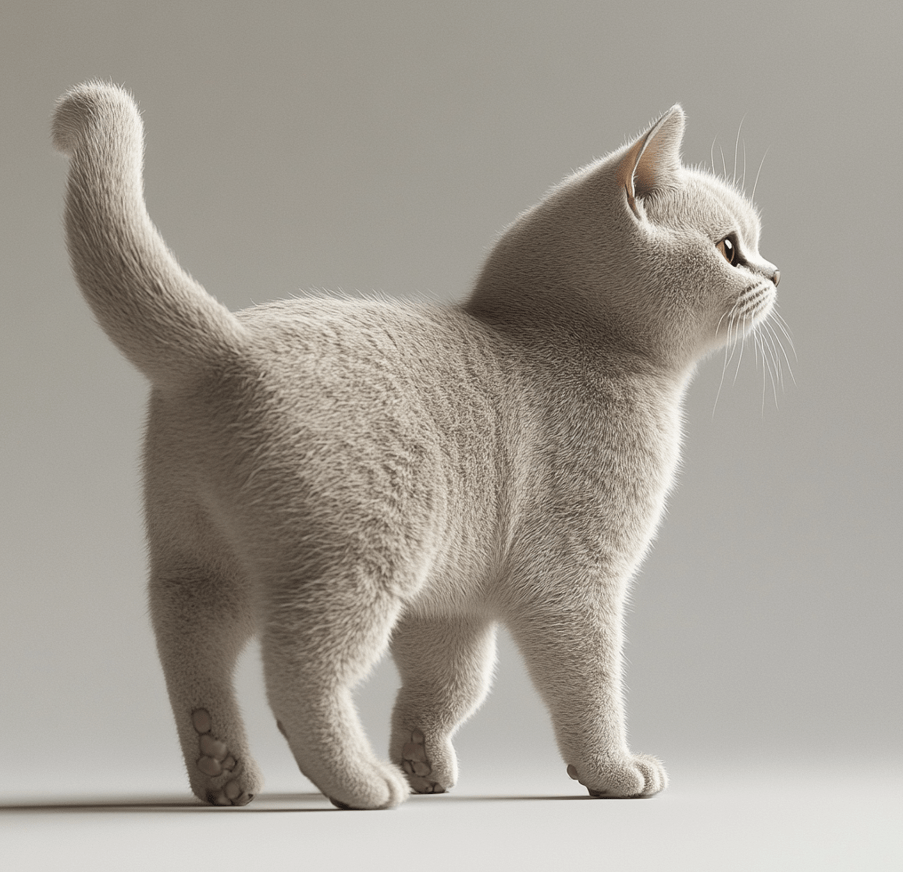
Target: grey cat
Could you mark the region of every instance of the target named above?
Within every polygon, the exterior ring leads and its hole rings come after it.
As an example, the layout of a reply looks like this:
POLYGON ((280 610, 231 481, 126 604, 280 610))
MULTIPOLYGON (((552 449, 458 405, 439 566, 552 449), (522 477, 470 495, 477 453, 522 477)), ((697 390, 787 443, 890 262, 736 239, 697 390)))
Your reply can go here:
POLYGON ((261 787, 232 687, 235 660, 253 633, 260 636, 269 704, 302 772, 340 808, 374 809, 396 806, 411 791, 442 794, 457 782, 452 736, 489 691, 496 624, 507 625, 550 712, 566 770, 595 796, 649 796, 668 784, 660 761, 628 750, 622 694, 622 622, 628 584, 652 541, 678 463, 682 398, 699 359, 764 322, 773 307, 779 271, 758 254, 760 226, 755 208, 731 185, 679 161, 685 113, 676 105, 637 139, 570 176, 508 228, 491 252, 467 301, 448 307, 351 300, 295 299, 230 313, 180 268, 149 219, 142 196, 143 127, 134 102, 121 88, 88 82, 62 97, 54 119, 54 143, 71 157, 65 222, 74 273, 103 330, 152 383, 144 465, 152 621, 192 789, 201 800, 220 805, 245 805, 261 787), (402 680, 392 719, 390 763, 375 757, 355 712, 351 691, 390 646, 402 680))

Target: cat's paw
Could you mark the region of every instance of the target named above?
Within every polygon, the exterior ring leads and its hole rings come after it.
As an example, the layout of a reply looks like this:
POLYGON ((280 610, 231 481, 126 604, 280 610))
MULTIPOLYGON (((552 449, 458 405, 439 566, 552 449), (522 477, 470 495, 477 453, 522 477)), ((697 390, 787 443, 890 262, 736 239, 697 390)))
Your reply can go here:
POLYGON ((668 784, 667 774, 661 761, 650 755, 628 755, 618 758, 607 758, 579 768, 570 763, 567 767, 568 775, 586 787, 591 796, 616 798, 639 797, 651 796, 665 789, 668 784))
MULTIPOLYGON (((411 791, 403 775, 396 766, 382 761, 365 759, 361 756, 347 757, 341 761, 333 759, 334 767, 324 768, 321 759, 303 765, 296 755, 296 761, 302 774, 315 784, 336 808, 343 810, 374 810, 394 808, 404 801, 411 791)), ((281 721, 277 720, 277 728, 291 745, 289 734, 281 721)))
POLYGON ((331 773, 328 786, 324 787, 316 781, 321 790, 335 807, 344 810, 375 810, 395 808, 410 794, 410 789, 401 772, 390 764, 378 760, 366 774, 366 778, 359 765, 354 772, 331 773))
POLYGON ((454 777, 446 771, 448 767, 443 767, 437 759, 435 765, 427 751, 425 734, 418 729, 414 729, 410 735, 410 740, 404 744, 401 754, 401 764, 407 776, 408 781, 414 791, 420 794, 439 794, 444 793, 454 785, 454 777))
POLYGON ((197 709, 192 714, 192 724, 198 736, 198 749, 194 772, 191 773, 192 788, 197 796, 210 804, 222 806, 241 806, 250 803, 260 786, 259 779, 253 771, 249 771, 230 752, 228 745, 214 735, 212 720, 207 709, 197 709))

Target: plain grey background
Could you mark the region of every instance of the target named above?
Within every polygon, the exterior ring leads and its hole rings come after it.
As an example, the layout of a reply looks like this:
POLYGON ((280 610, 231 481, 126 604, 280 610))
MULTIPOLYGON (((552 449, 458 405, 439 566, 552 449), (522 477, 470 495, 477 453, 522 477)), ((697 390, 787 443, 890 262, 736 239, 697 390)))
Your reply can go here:
MULTIPOLYGON (((497 232, 569 171, 616 147, 677 101, 689 115, 684 161, 745 169, 748 190, 764 157, 755 197, 764 215, 763 255, 781 267, 780 311, 790 326, 798 358, 776 388, 748 344, 740 365, 719 355, 704 363, 689 394, 683 471, 656 546, 636 582, 629 625, 629 708, 632 745, 665 758, 674 786, 655 802, 617 808, 661 809, 709 783, 735 784, 743 771, 773 785, 872 778, 903 788, 901 652, 901 448, 900 367, 901 93, 903 13, 899 3, 549 2, 105 2, 6 2, 0 8, 0 204, 3 291, 0 295, 0 495, 0 791, 7 802, 110 792, 187 791, 145 607, 139 464, 145 385, 94 324, 69 272, 60 225, 66 162, 50 148, 48 129, 54 101, 67 87, 92 76, 122 83, 138 97, 147 129, 146 188, 151 215, 185 267, 232 309, 316 288, 446 300, 464 296, 497 232)), ((485 783, 502 794, 552 789, 572 794, 540 704, 505 640, 494 695, 460 734, 461 791, 485 783)), ((254 745, 273 789, 309 792, 270 720, 252 648, 239 675, 254 745)), ((385 663, 359 696, 376 747, 383 751, 395 672, 385 663)))

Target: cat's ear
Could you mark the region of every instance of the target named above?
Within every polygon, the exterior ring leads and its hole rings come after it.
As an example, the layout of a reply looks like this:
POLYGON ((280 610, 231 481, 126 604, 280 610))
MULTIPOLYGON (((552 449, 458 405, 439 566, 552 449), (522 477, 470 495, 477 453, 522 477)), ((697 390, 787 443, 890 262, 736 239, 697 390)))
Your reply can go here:
POLYGON ((636 202, 637 197, 644 197, 665 186, 673 179, 680 167, 680 151, 685 125, 685 115, 680 105, 675 105, 657 121, 627 149, 616 170, 619 185, 626 193, 627 202, 636 217, 640 217, 636 202))

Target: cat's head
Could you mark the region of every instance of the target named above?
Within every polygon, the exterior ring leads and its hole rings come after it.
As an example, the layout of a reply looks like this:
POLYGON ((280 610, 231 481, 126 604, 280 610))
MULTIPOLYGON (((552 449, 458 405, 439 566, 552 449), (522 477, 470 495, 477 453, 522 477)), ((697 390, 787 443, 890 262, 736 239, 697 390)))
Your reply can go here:
POLYGON ((522 327, 570 337, 584 345, 618 349, 684 370, 705 354, 747 333, 772 311, 779 274, 777 268, 759 254, 760 221, 756 208, 734 185, 703 170, 683 166, 679 155, 686 116, 676 105, 643 134, 620 149, 572 174, 507 229, 489 256, 468 307, 475 314, 515 331, 522 327))

